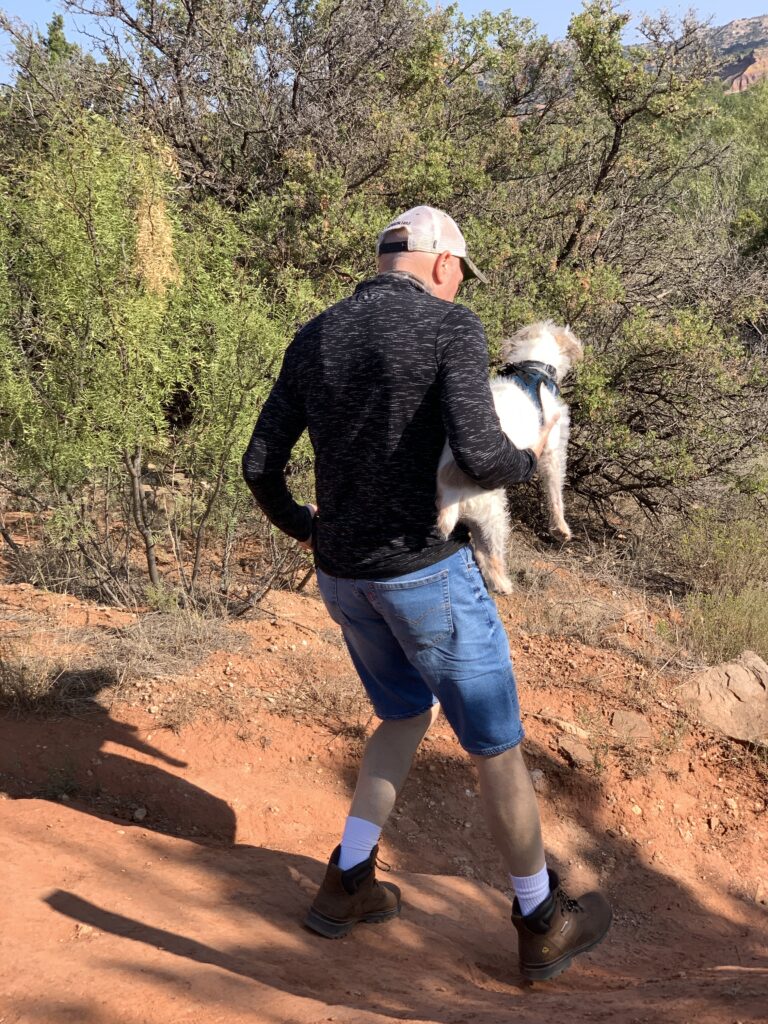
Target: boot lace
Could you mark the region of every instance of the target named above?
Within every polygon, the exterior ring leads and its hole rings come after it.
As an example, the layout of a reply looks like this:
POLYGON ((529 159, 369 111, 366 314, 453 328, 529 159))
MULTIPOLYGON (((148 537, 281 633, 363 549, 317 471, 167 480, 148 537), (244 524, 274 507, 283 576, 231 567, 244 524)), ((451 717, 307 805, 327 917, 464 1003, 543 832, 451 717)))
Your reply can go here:
POLYGON ((574 913, 583 912, 583 909, 578 902, 578 901, 572 898, 561 888, 560 888, 557 894, 561 909, 563 913, 574 913))
POLYGON ((386 873, 390 872, 392 869, 391 865, 382 859, 377 855, 374 861, 375 868, 379 868, 386 873))

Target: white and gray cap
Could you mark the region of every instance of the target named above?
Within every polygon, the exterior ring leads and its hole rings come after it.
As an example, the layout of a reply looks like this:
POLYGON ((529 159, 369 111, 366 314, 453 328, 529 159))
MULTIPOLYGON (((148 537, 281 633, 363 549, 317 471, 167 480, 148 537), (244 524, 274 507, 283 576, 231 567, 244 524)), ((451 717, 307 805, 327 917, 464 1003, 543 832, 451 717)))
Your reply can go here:
POLYGON ((438 209, 422 205, 411 209, 399 215, 379 234, 377 242, 377 256, 388 253, 410 251, 420 251, 438 254, 442 252, 448 252, 460 258, 464 269, 464 278, 473 277, 484 283, 488 283, 487 279, 467 255, 465 239, 455 221, 446 213, 438 209), (388 242, 387 237, 391 232, 406 231, 406 238, 388 242))

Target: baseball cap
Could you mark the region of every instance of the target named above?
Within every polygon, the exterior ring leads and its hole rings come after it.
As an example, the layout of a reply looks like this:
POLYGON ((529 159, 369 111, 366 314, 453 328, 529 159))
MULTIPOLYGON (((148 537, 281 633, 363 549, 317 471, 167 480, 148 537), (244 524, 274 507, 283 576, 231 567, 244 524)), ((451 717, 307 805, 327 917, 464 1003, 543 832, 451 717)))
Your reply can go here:
POLYGON ((460 258, 462 262, 465 277, 473 277, 484 283, 488 283, 487 279, 467 255, 465 240, 456 222, 446 213, 438 209, 422 205, 411 209, 397 216, 378 236, 376 252, 377 256, 387 253, 405 251, 420 251, 434 253, 448 252, 460 258), (386 241, 386 236, 397 229, 406 231, 407 238, 395 241, 386 241))

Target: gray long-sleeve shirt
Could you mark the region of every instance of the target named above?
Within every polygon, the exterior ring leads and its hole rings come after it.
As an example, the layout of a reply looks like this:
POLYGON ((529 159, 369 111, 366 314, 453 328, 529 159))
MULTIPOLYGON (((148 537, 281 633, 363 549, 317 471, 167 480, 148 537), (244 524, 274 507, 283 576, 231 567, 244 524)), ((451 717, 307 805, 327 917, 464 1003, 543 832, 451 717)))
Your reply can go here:
POLYGON ((280 375, 261 412, 243 460, 244 477, 264 513, 281 530, 301 541, 312 536, 317 565, 330 575, 361 579, 389 578, 417 570, 448 556, 468 541, 461 524, 447 542, 436 530, 436 470, 446 436, 460 469, 487 490, 529 479, 537 466, 533 452, 518 450, 501 431, 489 387, 487 342, 479 319, 467 308, 433 297, 411 275, 383 274, 359 285, 353 295, 326 310, 302 328, 286 351, 280 375), (306 427, 314 450, 318 516, 313 526, 310 513, 292 499, 283 474, 292 449, 306 427))

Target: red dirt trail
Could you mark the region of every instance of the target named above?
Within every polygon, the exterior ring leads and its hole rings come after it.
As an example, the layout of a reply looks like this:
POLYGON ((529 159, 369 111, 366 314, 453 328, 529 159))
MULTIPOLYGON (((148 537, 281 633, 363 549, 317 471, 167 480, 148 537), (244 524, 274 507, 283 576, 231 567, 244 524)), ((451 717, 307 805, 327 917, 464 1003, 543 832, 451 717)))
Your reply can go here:
MULTIPOLYGON (((674 732, 674 681, 659 681, 643 711, 659 742, 647 750, 626 748, 610 738, 609 713, 619 707, 637 708, 638 662, 627 655, 550 637, 521 638, 513 626, 514 597, 504 602, 526 711, 530 765, 542 771, 541 806, 549 857, 574 892, 597 883, 607 891, 617 915, 608 940, 555 981, 529 985, 518 974, 506 881, 484 828, 471 770, 442 720, 421 751, 380 850, 404 896, 403 915, 393 924, 359 927, 342 941, 328 942, 302 929, 301 921, 342 825, 361 740, 279 702, 299 671, 334 679, 350 668, 317 598, 275 594, 270 615, 244 627, 251 645, 238 653, 216 652, 187 676, 152 682, 156 704, 181 686, 232 691, 244 711, 241 721, 199 720, 172 733, 130 692, 108 709, 95 703, 86 713, 55 719, 0 717, 0 859, 4 893, 0 939, 0 1024, 383 1024, 394 1020, 454 1024, 612 1021, 616 1024, 755 1024, 768 1021, 768 910, 761 899, 767 876, 768 813, 758 776, 722 742, 691 725, 674 732), (579 722, 599 756, 594 770, 574 769, 560 753, 558 721, 579 722)), ((91 605, 25 589, 0 587, 1 618, 51 641, 84 621, 106 630, 115 626, 91 605)))

